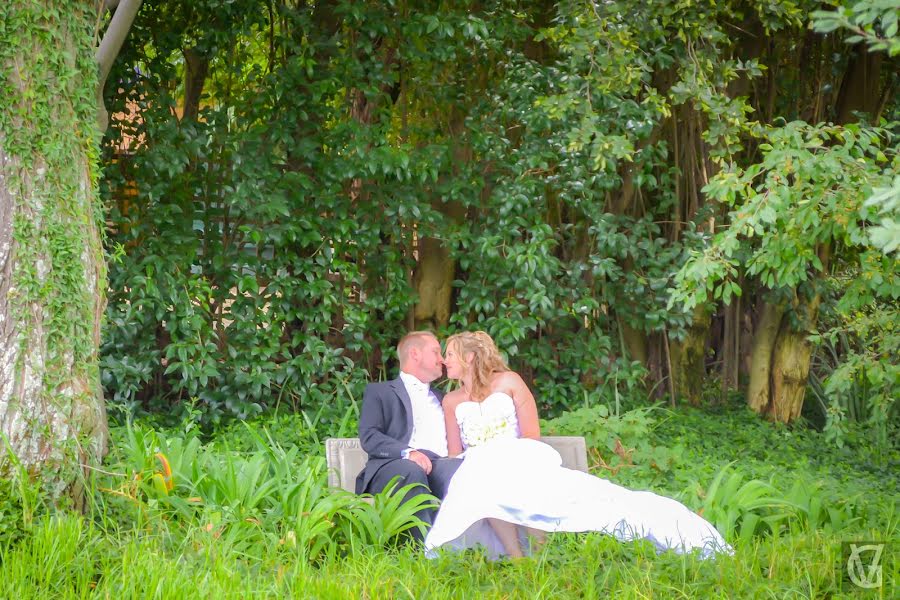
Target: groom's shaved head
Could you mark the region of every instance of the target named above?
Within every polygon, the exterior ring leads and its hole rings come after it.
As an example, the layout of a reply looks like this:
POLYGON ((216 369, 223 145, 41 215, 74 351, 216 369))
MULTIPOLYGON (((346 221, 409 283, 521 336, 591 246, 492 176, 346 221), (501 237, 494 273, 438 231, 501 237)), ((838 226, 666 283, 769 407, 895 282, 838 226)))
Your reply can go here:
POLYGON ((417 331, 406 334, 399 342, 397 347, 397 351, 401 367, 408 361, 411 348, 421 348, 429 341, 438 339, 431 331, 417 331))

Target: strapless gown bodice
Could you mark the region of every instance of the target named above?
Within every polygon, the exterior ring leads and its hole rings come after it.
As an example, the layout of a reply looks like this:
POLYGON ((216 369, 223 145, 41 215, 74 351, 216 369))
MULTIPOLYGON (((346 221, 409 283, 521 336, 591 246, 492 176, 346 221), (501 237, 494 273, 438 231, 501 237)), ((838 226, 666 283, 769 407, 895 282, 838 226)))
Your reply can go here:
POLYGON ((520 434, 513 398, 504 392, 494 392, 480 402, 466 401, 462 402, 456 406, 455 413, 464 449, 482 445, 490 441, 498 439, 511 439, 518 438, 520 434))

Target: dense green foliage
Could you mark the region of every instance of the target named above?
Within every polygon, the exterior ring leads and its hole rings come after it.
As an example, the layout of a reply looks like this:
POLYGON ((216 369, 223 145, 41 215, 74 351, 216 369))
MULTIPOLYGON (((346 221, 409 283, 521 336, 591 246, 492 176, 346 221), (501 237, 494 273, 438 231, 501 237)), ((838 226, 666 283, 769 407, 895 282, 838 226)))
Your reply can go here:
MULTIPOLYGON (((318 408, 340 393, 394 372, 393 343, 409 327, 486 328, 535 390, 544 414, 552 415, 587 402, 631 401, 651 393, 700 402, 700 382, 712 375, 727 389, 741 388, 757 366, 751 360, 753 335, 765 303, 778 304, 785 331, 823 342, 801 370, 812 365, 808 418, 840 440, 844 420, 858 418, 884 430, 896 425, 896 336, 888 324, 896 318, 895 260, 890 243, 890 203, 864 203, 890 187, 898 167, 892 121, 876 129, 865 125, 807 125, 877 110, 886 117, 897 114, 890 94, 877 107, 850 93, 857 50, 838 35, 823 40, 805 33, 813 6, 802 3, 518 3, 343 2, 304 4, 247 0, 191 3, 146 1, 106 94, 113 120, 105 145, 104 193, 110 210, 111 285, 103 354, 103 380, 110 404, 124 415, 161 410, 178 418, 192 400, 208 424, 281 406, 318 408), (847 382, 874 372, 872 408, 850 413, 847 382), (803 50, 809 64, 799 65, 790 57, 803 50), (878 313, 877 319, 852 316, 861 310, 878 313), (866 348, 866 337, 881 340, 876 349, 866 348)), ((889 56, 869 88, 892 90, 889 56)), ((825 14, 816 27, 843 30, 825 14)))

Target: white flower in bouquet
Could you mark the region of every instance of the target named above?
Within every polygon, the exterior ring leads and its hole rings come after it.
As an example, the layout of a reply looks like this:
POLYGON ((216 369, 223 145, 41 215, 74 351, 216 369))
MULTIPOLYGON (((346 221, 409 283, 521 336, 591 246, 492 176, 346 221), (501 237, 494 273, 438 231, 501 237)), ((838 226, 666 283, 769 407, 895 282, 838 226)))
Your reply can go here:
POLYGON ((486 417, 466 423, 465 432, 466 441, 469 446, 477 446, 499 437, 515 437, 516 434, 514 424, 509 420, 500 415, 491 417, 486 417))

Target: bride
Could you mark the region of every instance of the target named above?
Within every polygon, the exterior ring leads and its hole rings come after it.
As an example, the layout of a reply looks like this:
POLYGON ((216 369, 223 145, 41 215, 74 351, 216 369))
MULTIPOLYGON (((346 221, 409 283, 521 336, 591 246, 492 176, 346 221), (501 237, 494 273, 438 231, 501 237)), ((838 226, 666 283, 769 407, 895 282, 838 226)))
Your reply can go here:
POLYGON ((559 453, 541 441, 536 402, 521 377, 507 368, 490 336, 483 332, 466 332, 451 336, 447 341, 445 361, 448 378, 460 381, 460 388, 447 394, 443 401, 449 453, 464 457, 463 463, 454 475, 435 521, 424 542, 427 556, 435 556, 438 548, 463 549, 482 544, 493 559, 503 555, 519 558, 544 541, 546 532, 600 531, 624 541, 642 538, 651 541, 659 550, 672 549, 681 552, 699 549, 703 557, 731 549, 712 525, 677 501, 648 492, 632 491, 591 475, 562 467, 559 453))

